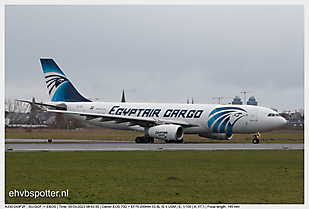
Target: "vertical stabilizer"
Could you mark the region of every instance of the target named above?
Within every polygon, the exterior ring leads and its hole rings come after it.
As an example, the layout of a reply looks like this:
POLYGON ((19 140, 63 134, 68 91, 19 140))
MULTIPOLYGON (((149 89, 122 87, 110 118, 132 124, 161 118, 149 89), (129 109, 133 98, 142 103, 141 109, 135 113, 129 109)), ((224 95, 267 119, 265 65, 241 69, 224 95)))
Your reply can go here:
POLYGON ((52 58, 40 58, 43 73, 45 77, 46 83, 51 100, 53 102, 61 101, 62 102, 92 102, 83 96, 82 96, 67 77, 65 74, 56 63, 52 58))

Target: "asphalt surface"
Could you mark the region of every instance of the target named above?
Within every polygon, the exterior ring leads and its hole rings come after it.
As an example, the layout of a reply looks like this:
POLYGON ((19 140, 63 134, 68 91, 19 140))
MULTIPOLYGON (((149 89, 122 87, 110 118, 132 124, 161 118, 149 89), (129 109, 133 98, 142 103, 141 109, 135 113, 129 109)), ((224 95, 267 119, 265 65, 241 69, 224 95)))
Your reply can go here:
MULTIPOLYGON (((29 144, 9 144, 9 141, 6 140, 5 149, 6 152, 45 152, 68 151, 151 151, 174 150, 287 150, 304 149, 304 144, 251 144, 229 143, 201 143, 179 144, 167 144, 163 143, 145 144, 137 144, 134 142, 126 142, 104 141, 99 142, 101 143, 89 144, 84 144, 82 143, 76 144, 76 142, 85 142, 82 140, 53 140, 52 139, 52 143, 44 143, 37 144, 36 142, 47 142, 46 138, 45 141, 39 140, 33 140, 33 143, 29 144), (66 142, 66 144, 57 144, 53 143, 54 142, 66 142)), ((97 142, 97 139, 92 141, 97 142)))
POLYGON ((124 141, 106 140, 86 140, 68 139, 5 139, 5 141, 6 143, 11 142, 21 142, 42 143, 46 143, 50 141, 48 140, 52 140, 52 142, 59 143, 136 143, 133 141, 124 141))

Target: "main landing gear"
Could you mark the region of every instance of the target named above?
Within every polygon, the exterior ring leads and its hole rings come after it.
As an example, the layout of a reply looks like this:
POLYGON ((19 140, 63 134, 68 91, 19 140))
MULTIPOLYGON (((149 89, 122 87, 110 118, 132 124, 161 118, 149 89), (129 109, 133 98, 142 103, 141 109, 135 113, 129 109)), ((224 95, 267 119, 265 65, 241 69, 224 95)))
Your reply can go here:
POLYGON ((259 143, 259 139, 261 134, 258 132, 254 134, 254 139, 251 141, 255 144, 258 144, 259 143))
POLYGON ((138 143, 154 143, 154 138, 150 137, 143 136, 141 137, 136 137, 135 142, 138 143))
MULTIPOLYGON (((152 137, 143 136, 141 137, 136 137, 135 142, 138 143, 154 143, 154 138, 152 137)), ((183 139, 179 140, 175 140, 177 141, 171 140, 165 140, 166 143, 183 143, 183 139)))

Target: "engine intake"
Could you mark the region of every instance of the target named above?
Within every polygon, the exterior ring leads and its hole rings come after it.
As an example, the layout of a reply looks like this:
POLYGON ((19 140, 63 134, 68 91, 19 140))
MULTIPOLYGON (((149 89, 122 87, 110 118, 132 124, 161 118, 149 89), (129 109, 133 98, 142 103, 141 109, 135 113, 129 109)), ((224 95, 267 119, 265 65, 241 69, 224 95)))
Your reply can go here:
POLYGON ((184 134, 184 130, 182 126, 176 125, 157 125, 159 126, 150 127, 148 130, 148 136, 155 138, 166 140, 182 140, 184 134))
POLYGON ((224 133, 203 133, 198 135, 201 137, 203 137, 219 140, 228 140, 232 139, 233 135, 234 134, 224 133))

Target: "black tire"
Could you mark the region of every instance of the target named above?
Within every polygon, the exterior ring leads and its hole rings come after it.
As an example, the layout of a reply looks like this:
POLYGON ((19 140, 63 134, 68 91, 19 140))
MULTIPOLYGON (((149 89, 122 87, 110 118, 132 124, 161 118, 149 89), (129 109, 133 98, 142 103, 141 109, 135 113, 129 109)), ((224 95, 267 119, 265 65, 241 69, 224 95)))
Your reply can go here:
POLYGON ((150 143, 150 139, 147 137, 143 137, 143 143, 150 143))
POLYGON ((140 142, 138 143, 149 143, 149 141, 147 137, 143 136, 142 137, 138 137, 140 138, 140 142))
POLYGON ((258 144, 259 143, 259 139, 254 139, 251 141, 255 144, 258 144))
POLYGON ((141 143, 141 137, 136 137, 135 142, 137 143, 141 143))

